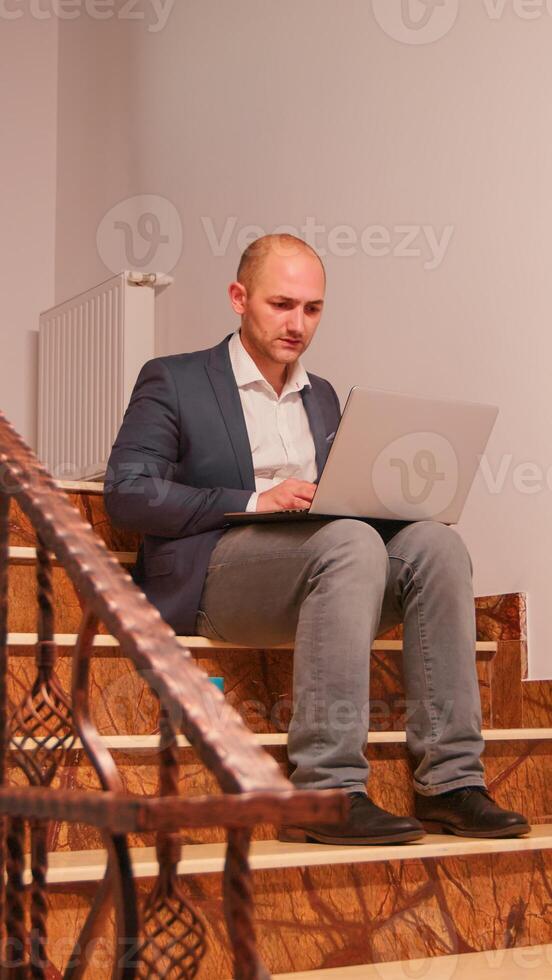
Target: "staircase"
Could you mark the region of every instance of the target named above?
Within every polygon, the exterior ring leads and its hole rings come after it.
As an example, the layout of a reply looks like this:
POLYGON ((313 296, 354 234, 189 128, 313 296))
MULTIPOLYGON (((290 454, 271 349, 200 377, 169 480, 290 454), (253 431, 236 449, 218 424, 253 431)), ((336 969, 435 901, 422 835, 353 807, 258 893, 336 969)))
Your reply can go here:
MULTIPOLYGON (((367 847, 286 844, 276 841, 276 826, 265 821, 254 826, 250 855, 258 949, 266 968, 278 978, 435 978, 548 976, 552 975, 552 681, 526 681, 526 633, 523 595, 476 599, 479 637, 476 653, 486 739, 485 762, 488 786, 500 805, 525 812, 535 827, 527 838, 489 841, 432 835, 414 844, 367 847)), ((102 627, 95 639, 90 678, 93 720, 117 766, 124 790, 146 798, 160 794, 159 706, 149 675, 120 653, 119 642, 102 627)), ((237 648, 200 637, 178 638, 206 673, 224 678, 226 700, 255 734, 255 739, 287 776, 286 733, 291 707, 292 649, 267 650, 237 648)), ((101 828, 73 821, 51 820, 48 828, 49 978, 60 977, 105 871, 106 857, 101 828)), ((370 792, 377 803, 398 813, 414 811, 404 731, 406 705, 401 680, 401 640, 399 631, 375 642, 372 654, 372 726, 367 751, 371 764, 370 792)), ((200 980, 229 980, 235 972, 226 929, 222 897, 226 834, 222 826, 183 826, 179 834, 181 845, 177 869, 194 910, 205 921, 207 952, 197 974, 200 980)), ((34 529, 14 496, 9 519, 8 646, 9 658, 8 699, 17 705, 36 678, 36 541, 34 529)), ((63 566, 55 563, 52 570, 59 682, 67 689, 83 604, 63 566)), ((68 498, 124 567, 132 562, 138 540, 109 526, 99 486, 63 485, 68 498)), ((183 735, 177 736, 178 792, 185 799, 221 795, 219 784, 183 735)), ((159 869, 155 832, 137 829, 128 834, 138 897, 146 896, 159 869)), ((66 755, 53 784, 59 789, 99 791, 98 773, 78 740, 66 755)), ((105 980, 114 924, 107 921, 88 951, 87 977, 105 980)), ((21 787, 26 783, 12 753, 7 759, 7 782, 21 787)))

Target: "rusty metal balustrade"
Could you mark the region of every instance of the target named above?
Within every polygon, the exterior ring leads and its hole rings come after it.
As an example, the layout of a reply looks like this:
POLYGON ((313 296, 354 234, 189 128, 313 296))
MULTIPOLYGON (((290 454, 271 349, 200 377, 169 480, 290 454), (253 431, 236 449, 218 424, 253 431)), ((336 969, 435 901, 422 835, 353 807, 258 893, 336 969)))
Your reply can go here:
POLYGON ((237 980, 265 980, 270 977, 256 949, 249 853, 252 828, 258 822, 338 821, 347 808, 342 792, 297 792, 228 704, 222 714, 223 697, 194 662, 190 651, 181 647, 172 631, 68 500, 0 412, 0 864, 0 976, 44 980, 48 976, 47 931, 47 828, 52 819, 84 823, 101 829, 107 852, 106 871, 64 972, 65 980, 78 980, 87 974, 87 945, 99 935, 112 908, 116 912, 111 979, 160 978, 189 980, 199 975, 207 946, 205 925, 190 903, 184 879, 177 874, 180 847, 178 834, 184 827, 217 826, 227 827, 227 850, 223 883, 225 912, 237 980), (158 697, 160 708, 159 797, 140 797, 125 793, 114 761, 93 724, 89 700, 89 674, 99 622, 119 641, 121 656, 131 661, 158 697), (8 714, 7 693, 8 522, 11 497, 15 497, 36 531, 38 624, 35 682, 20 704, 8 714), (83 601, 83 617, 74 654, 70 696, 57 679, 51 568, 53 554, 65 569, 83 601), (177 733, 184 734, 204 765, 214 774, 224 795, 189 799, 178 798, 177 733), (129 832, 155 831, 159 873, 143 906, 139 908, 127 842, 129 832), (94 767, 104 792, 81 792, 54 789, 52 783, 66 754, 78 737, 94 767), (6 761, 8 750, 26 778, 26 787, 6 786, 6 761), (25 880, 25 845, 27 831, 30 839, 30 887, 25 880), (212 721, 224 716, 224 726, 212 721), (133 948, 134 955, 119 955, 133 948))

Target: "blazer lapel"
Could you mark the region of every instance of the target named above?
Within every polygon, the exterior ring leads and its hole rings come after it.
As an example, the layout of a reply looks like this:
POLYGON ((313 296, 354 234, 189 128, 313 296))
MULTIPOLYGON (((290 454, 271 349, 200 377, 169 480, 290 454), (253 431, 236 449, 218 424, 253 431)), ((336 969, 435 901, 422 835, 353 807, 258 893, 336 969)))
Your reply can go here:
POLYGON ((326 461, 330 446, 326 439, 326 434, 324 421, 321 408, 312 387, 306 387, 301 390, 302 401, 306 411, 314 441, 315 447, 315 456, 317 468, 317 479, 319 479, 323 467, 326 461))
POLYGON ((206 370, 215 393, 237 461, 243 488, 255 491, 255 481, 252 455, 238 388, 233 373, 228 350, 228 342, 232 334, 230 334, 219 344, 212 348, 209 359, 206 365, 206 370))

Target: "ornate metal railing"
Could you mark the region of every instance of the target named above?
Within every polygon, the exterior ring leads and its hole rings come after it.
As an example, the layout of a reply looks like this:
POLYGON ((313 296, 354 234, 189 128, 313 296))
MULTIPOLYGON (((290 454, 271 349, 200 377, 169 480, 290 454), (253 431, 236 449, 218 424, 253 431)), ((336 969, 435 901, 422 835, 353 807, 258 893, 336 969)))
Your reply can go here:
POLYGON ((240 718, 224 700, 160 616, 57 486, 0 412, 0 862, 1 975, 24 980, 49 976, 47 943, 48 891, 47 829, 50 821, 82 822, 101 829, 107 852, 106 871, 62 976, 75 980, 87 974, 86 948, 101 933, 109 912, 116 911, 111 978, 194 978, 206 951, 206 926, 189 901, 184 880, 177 872, 180 849, 178 833, 183 827, 224 826, 228 831, 223 883, 225 916, 233 951, 235 975, 240 980, 260 980, 269 977, 256 949, 249 856, 252 827, 259 822, 337 821, 345 812, 345 796, 338 792, 295 792, 272 758, 259 746, 240 718), (95 637, 100 621, 119 642, 121 656, 131 661, 158 699, 160 708, 159 797, 138 797, 125 793, 115 762, 92 722, 89 695, 89 678, 95 637), (14 710, 9 711, 7 694, 8 538, 10 499, 14 497, 31 522, 38 538, 36 559, 38 623, 35 682, 14 710), (72 661, 71 692, 65 691, 57 678, 52 578, 53 554, 68 573, 83 603, 83 616, 72 661), (224 795, 187 799, 178 798, 177 733, 184 734, 202 762, 213 772, 224 795), (145 902, 138 902, 127 840, 129 832, 155 831, 159 873, 145 902), (98 776, 103 792, 57 790, 52 784, 75 740, 79 738, 98 776), (8 752, 26 778, 27 786, 6 786, 8 752), (24 855, 27 833, 30 840, 30 855, 24 855), (30 884, 26 884, 26 863, 30 868, 30 884))

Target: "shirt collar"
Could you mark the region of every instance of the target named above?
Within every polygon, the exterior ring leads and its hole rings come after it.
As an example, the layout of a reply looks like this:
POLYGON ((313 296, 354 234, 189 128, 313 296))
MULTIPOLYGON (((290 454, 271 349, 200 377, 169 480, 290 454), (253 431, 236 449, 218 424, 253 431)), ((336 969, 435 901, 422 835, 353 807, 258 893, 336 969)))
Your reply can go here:
MULTIPOLYGON (((264 386, 268 385, 272 388, 262 374, 242 343, 239 330, 234 332, 229 342, 229 354, 238 389, 254 382, 261 382, 264 386)), ((280 397, 292 392, 300 391, 304 387, 312 387, 306 371, 298 359, 288 371, 288 376, 280 397)))

